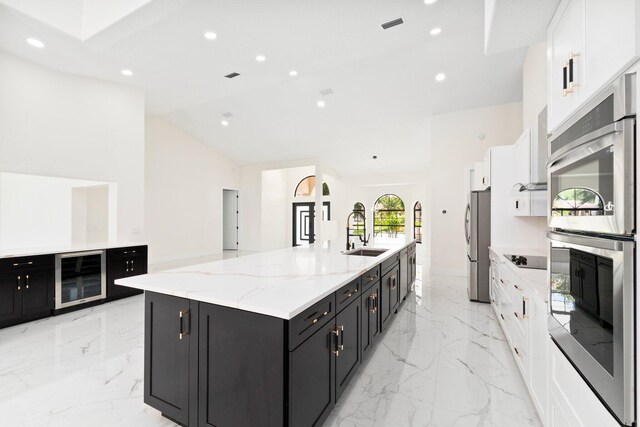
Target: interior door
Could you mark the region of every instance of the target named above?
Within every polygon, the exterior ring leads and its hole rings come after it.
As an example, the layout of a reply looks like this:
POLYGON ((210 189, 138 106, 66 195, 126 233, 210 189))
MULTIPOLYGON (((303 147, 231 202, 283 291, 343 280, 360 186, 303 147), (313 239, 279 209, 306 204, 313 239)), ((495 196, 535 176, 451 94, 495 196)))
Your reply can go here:
POLYGON ((223 250, 237 250, 238 246, 238 190, 231 190, 223 189, 223 250))

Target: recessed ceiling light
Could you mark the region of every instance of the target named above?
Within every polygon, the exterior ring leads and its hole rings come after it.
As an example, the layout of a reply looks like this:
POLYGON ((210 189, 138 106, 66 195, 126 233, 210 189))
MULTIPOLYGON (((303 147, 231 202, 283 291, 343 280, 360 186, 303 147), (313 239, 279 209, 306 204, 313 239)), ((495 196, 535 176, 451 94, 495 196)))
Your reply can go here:
POLYGON ((434 27, 436 28, 431 29, 430 34, 433 36, 439 35, 442 31, 442 29, 438 27, 434 27))
POLYGON ((317 103, 317 106, 320 108, 324 108, 326 104, 325 101, 321 100, 320 99, 317 103))
POLYGON ((228 126, 229 124, 230 123, 226 120, 222 120, 221 123, 222 126, 228 126))
POLYGON ((256 56, 256 61, 260 62, 264 62, 266 59, 267 58, 263 55, 260 55, 256 56))
POLYGON ((133 72, 131 70, 127 69, 123 69, 122 71, 121 69, 121 74, 125 76, 132 76, 133 74, 133 72))
POLYGON ((426 5, 430 5, 435 3, 438 0, 424 0, 424 2, 426 5))
POLYGON ((298 74, 299 73, 295 70, 293 70, 289 72, 289 75, 292 76, 297 76, 298 74))
POLYGON ((27 41, 28 44, 34 47, 39 48, 44 48, 45 46, 45 44, 41 41, 37 39, 33 38, 28 38, 27 41))
POLYGON ((217 34, 213 32, 209 31, 204 33, 204 37, 209 40, 213 40, 217 38, 217 34))
POLYGON ((443 73, 439 73, 435 76, 435 80, 439 82, 444 81, 446 79, 446 75, 443 73))

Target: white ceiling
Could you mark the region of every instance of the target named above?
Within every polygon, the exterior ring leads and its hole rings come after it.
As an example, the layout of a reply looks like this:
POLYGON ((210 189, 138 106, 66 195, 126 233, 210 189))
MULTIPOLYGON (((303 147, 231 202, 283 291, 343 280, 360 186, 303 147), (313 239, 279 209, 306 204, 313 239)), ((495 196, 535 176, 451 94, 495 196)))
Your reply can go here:
POLYGON ((268 0, 154 0, 83 41, 10 7, 0 4, 0 49, 61 71, 139 86, 146 91, 148 113, 159 115, 242 164, 318 157, 342 175, 421 170, 428 164, 429 115, 520 100, 522 96, 522 66, 525 48, 492 55, 484 55, 484 4, 478 0, 441 0, 429 6, 422 0, 268 0), (384 31, 379 24, 401 16, 407 23, 384 31), (46 49, 34 49, 24 41, 33 36, 45 42, 46 49), (219 37, 212 41, 203 38, 204 31, 215 31, 219 37), (226 128, 220 124, 224 112, 233 113, 226 128), (436 26, 443 28, 439 37, 430 36, 429 31, 436 26), (433 77, 440 72, 446 73, 447 79, 439 84, 433 77), (258 53, 268 57, 264 64, 254 61, 258 53), (233 71, 242 75, 231 80, 222 77, 233 71), (125 67, 135 74, 126 78, 119 73, 125 67), (320 96, 319 90, 332 88, 332 95, 320 96), (315 103, 322 98, 327 106, 321 110, 315 103), (296 78, 288 75, 293 68, 300 73, 296 78))

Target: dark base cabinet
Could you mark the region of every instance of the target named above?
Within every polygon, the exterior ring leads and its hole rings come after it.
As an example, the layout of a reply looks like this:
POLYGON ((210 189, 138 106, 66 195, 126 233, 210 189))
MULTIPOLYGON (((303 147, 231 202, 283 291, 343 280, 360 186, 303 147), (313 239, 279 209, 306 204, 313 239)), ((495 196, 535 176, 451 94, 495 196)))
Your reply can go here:
POLYGON ((54 307, 54 255, 49 255, 42 256, 11 258, 0 260, 0 328, 50 316, 54 307))
POLYGON ((146 246, 131 247, 112 249, 107 250, 107 301, 111 301, 143 293, 143 291, 137 289, 116 285, 114 281, 120 279, 133 276, 145 274, 148 272, 148 258, 146 246))
POLYGON ((266 426, 306 427, 322 425, 361 365, 365 353, 370 354, 382 331, 382 307, 386 307, 386 323, 399 305, 399 263, 387 263, 386 274, 379 280, 383 268, 378 266, 314 304, 292 319, 287 320, 236 309, 149 292, 145 295, 145 402, 161 411, 164 416, 184 426, 266 426))

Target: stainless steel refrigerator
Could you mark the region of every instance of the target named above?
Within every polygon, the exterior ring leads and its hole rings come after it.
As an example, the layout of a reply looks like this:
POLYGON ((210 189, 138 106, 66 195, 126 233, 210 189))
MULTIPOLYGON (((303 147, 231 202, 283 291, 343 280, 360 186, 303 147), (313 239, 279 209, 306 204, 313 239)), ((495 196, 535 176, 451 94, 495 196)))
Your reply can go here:
POLYGON ((489 190, 484 191, 472 191, 467 206, 465 216, 465 235, 467 246, 468 290, 469 300, 490 303, 489 258, 489 247, 491 243, 491 194, 489 190))

